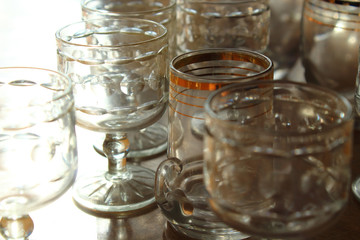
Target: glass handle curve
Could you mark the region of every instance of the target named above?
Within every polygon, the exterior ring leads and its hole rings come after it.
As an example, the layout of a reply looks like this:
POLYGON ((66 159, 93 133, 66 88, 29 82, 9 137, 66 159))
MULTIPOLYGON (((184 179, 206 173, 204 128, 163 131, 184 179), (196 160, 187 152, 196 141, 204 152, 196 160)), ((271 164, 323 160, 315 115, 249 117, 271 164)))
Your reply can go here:
POLYGON ((166 198, 166 193, 171 191, 171 187, 176 180, 177 178, 180 174, 182 170, 182 163, 180 159, 173 157, 174 158, 169 158, 165 160, 161 163, 160 164, 157 169, 155 179, 155 195, 156 201, 160 204, 161 204, 167 201, 166 198))

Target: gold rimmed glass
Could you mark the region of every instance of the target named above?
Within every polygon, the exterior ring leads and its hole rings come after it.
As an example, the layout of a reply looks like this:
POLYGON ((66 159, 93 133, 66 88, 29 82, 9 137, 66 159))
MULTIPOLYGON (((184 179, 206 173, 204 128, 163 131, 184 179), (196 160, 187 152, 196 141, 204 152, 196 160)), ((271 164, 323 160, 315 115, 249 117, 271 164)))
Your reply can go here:
POLYGON ((129 18, 120 19, 103 19, 83 21, 65 26, 56 32, 56 36, 58 51, 58 69, 67 75, 73 80, 77 123, 80 127, 106 135, 103 144, 103 151, 108 160, 108 171, 95 173, 91 173, 87 176, 79 177, 74 186, 74 201, 81 209, 92 214, 109 217, 120 217, 147 209, 154 205, 154 171, 143 167, 126 163, 126 158, 131 145, 127 137, 127 132, 142 129, 156 122, 163 114, 167 105, 167 98, 165 87, 168 77, 168 41, 166 28, 158 23, 149 20, 129 18))

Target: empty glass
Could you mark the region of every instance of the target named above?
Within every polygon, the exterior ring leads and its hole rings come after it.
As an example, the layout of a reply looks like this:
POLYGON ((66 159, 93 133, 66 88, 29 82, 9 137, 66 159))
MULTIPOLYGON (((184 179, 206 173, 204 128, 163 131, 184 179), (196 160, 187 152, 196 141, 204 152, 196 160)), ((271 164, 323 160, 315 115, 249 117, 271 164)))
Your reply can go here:
POLYGON ((210 206, 229 225, 245 233, 264 238, 284 239, 293 238, 300 239, 315 235, 335 221, 348 201, 350 181, 353 138, 352 106, 346 98, 326 88, 314 85, 282 81, 266 81, 233 85, 222 88, 208 98, 205 104, 206 118, 205 116, 206 133, 204 143, 204 154, 205 166, 204 175, 206 187, 210 195, 210 206))
POLYGON ((113 217, 120 217, 143 210, 155 205, 154 190, 154 180, 155 172, 141 166, 126 164, 126 158, 131 144, 127 137, 127 132, 142 129, 156 122, 163 114, 167 106, 168 97, 165 90, 168 79, 168 41, 166 28, 158 23, 149 20, 129 18, 119 19, 95 19, 71 24, 62 28, 56 32, 56 36, 58 51, 58 69, 69 76, 73 80, 76 111, 76 120, 78 125, 89 130, 104 133, 103 151, 108 159, 108 171, 93 173, 89 176, 80 176, 74 186, 74 193, 73 197, 78 207, 85 211, 98 216, 113 217))
POLYGON ((334 90, 342 94, 351 100, 353 99, 357 69, 358 48, 360 43, 360 2, 346 0, 338 1, 312 0, 305 0, 302 16, 302 27, 301 48, 302 62, 305 69, 305 78, 307 82, 318 84, 334 90))
POLYGON ((64 75, 49 70, 34 68, 11 67, 9 68, 0 68, 0 206, 0 233, 6 239, 27 239, 33 230, 34 224, 28 213, 41 207, 53 201, 64 193, 72 184, 75 178, 77 170, 77 147, 74 127, 75 123, 74 104, 71 81, 64 75))
MULTIPOLYGON (((355 117, 355 127, 356 129, 360 129, 360 54, 359 54, 358 67, 358 71, 356 81, 355 95, 354 99, 355 117)), ((360 177, 359 177, 353 182, 352 186, 352 190, 356 198, 360 201, 360 177)), ((360 53, 360 47, 359 49, 359 53, 360 53)))
MULTIPOLYGON (((176 0, 124 0, 120 1, 116 0, 81 0, 82 16, 83 20, 86 20, 100 18, 109 18, 113 19, 125 17, 138 18, 152 20, 165 26, 168 30, 169 48, 169 57, 171 58, 175 56, 176 43, 175 35, 176 5, 176 0)), ((167 116, 164 115, 159 121, 143 129, 136 131, 128 132, 128 138, 132 143, 131 148, 127 157, 148 157, 157 154, 166 150, 167 144, 167 116)), ((100 134, 99 140, 99 144, 94 144, 95 149, 102 155, 102 142, 103 136, 100 134)))
POLYGON ((159 166, 156 173, 155 193, 157 203, 163 214, 176 230, 191 237, 198 239, 242 239, 248 236, 228 227, 210 209, 208 202, 208 195, 203 184, 203 170, 202 143, 204 131, 204 113, 203 104, 211 92, 226 85, 236 82, 247 82, 273 78, 273 65, 270 59, 263 55, 253 51, 229 49, 206 49, 185 53, 174 58, 170 65, 169 121, 168 159, 162 162, 159 166))
POLYGON ((270 10, 268 0, 230 0, 226 1, 220 0, 177 0, 177 53, 179 54, 195 50, 210 48, 246 48, 252 50, 263 52, 267 48, 269 41, 270 10))
POLYGON ((272 59, 274 63, 274 79, 285 79, 291 69, 295 64, 300 55, 300 44, 301 26, 300 28, 302 8, 304 0, 270 0, 269 2, 271 11, 270 28, 270 37, 268 49, 266 51, 266 55, 272 59))

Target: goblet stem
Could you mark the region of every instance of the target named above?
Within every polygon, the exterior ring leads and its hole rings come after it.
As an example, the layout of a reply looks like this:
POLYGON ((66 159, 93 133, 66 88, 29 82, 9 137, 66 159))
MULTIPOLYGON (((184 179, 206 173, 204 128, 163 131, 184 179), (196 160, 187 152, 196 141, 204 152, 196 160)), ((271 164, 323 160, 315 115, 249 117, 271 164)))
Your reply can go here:
POLYGON ((74 186, 74 198, 76 205, 86 212, 96 216, 107 217, 122 217, 135 214, 151 208, 155 205, 154 190, 154 184, 155 172, 149 169, 140 166, 130 165, 126 165, 126 157, 129 151, 130 143, 126 133, 107 133, 103 145, 103 151, 108 160, 108 170, 105 172, 101 172, 94 176, 82 178, 78 179, 74 186))
POLYGON ((127 171, 126 166, 126 157, 129 150, 129 142, 125 133, 118 133, 114 134, 107 134, 103 143, 103 151, 105 155, 108 159, 108 172, 106 177, 114 180, 117 178, 121 178, 125 177, 124 174, 126 175, 127 171))
POLYGON ((2 217, 0 222, 0 226, 1 234, 6 239, 26 239, 30 236, 33 231, 34 227, 34 225, 33 221, 29 215, 22 215, 24 216, 16 217, 2 217))

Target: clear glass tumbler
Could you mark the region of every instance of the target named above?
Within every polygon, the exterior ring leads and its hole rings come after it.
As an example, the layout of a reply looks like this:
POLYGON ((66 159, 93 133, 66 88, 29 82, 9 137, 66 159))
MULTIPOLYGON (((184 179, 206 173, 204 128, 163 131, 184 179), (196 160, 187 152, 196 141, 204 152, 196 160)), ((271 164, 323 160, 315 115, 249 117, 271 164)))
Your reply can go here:
POLYGON ((331 90, 317 85, 284 81, 265 81, 243 84, 236 84, 222 88, 210 96, 205 104, 206 118, 206 133, 204 143, 204 175, 206 187, 210 195, 210 206, 229 225, 247 234, 268 239, 304 239, 317 234, 337 220, 349 198, 353 136, 352 106, 346 98, 331 90))
POLYGON ((195 50, 210 48, 246 48, 251 50, 263 52, 267 47, 269 42, 270 14, 269 0, 230 0, 226 1, 220 0, 177 0, 177 53, 179 54, 195 50))
POLYGON ((360 42, 360 2, 346 0, 338 1, 311 0, 305 0, 302 16, 301 41, 301 49, 302 61, 305 71, 305 81, 327 87, 336 91, 342 94, 352 101, 353 100, 357 70, 358 49, 360 42))
POLYGON ((193 238, 208 239, 241 239, 249 237, 230 228, 220 220, 210 209, 208 202, 208 197, 203 180, 203 155, 204 113, 203 104, 211 92, 231 83, 257 81, 264 79, 273 79, 273 65, 271 60, 262 54, 252 51, 228 49, 206 49, 186 53, 174 58, 170 65, 169 118, 168 159, 162 162, 156 171, 155 195, 157 203, 163 214, 176 230, 193 238))

